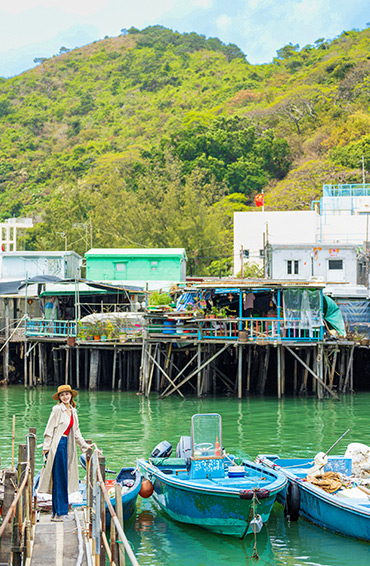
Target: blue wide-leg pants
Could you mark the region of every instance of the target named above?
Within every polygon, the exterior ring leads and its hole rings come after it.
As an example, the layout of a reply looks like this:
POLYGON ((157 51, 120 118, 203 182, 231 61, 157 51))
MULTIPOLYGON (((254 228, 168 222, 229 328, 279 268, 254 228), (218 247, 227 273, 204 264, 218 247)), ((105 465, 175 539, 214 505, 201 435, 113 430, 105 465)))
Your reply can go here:
POLYGON ((53 464, 52 473, 53 484, 52 493, 52 511, 53 515, 68 515, 68 437, 64 437, 62 436, 58 445, 53 464))

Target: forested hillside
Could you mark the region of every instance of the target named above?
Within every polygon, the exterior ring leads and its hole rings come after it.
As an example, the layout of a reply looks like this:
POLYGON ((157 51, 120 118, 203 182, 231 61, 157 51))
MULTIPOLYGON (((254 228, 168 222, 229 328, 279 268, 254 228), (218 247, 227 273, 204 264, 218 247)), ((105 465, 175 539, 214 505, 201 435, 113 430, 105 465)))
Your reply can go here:
POLYGON ((302 47, 287 44, 270 64, 252 66, 238 47, 194 34, 180 34, 156 25, 141 31, 132 28, 116 38, 109 38, 72 51, 62 48, 59 55, 41 62, 36 68, 11 79, 0 79, 0 217, 32 215, 38 223, 24 238, 26 249, 73 249, 82 254, 89 247, 91 234, 94 247, 186 247, 193 273, 217 273, 220 267, 226 268, 232 256, 232 215, 234 210, 254 209, 254 195, 264 189, 266 209, 308 209, 312 200, 320 196, 323 183, 358 182, 362 181, 361 156, 365 157, 365 168, 370 170, 370 30, 345 32, 331 41, 317 40, 315 44, 302 47))

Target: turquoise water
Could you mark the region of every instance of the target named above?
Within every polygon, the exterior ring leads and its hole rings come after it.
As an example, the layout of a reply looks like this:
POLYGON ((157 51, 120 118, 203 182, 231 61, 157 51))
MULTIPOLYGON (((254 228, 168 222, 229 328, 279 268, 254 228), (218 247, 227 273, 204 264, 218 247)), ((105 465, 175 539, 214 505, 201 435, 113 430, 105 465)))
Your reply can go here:
MULTIPOLYGON (((190 434, 190 418, 196 412, 219 412, 223 419, 223 444, 228 452, 254 459, 258 453, 275 453, 288 456, 310 457, 320 451, 326 451, 348 427, 350 432, 336 448, 336 453, 344 453, 348 443, 357 441, 370 445, 369 409, 370 405, 370 393, 345 397, 341 401, 291 398, 278 402, 275 398, 255 398, 238 401, 230 398, 182 399, 174 397, 161 401, 153 397, 148 401, 134 393, 80 392, 78 410, 81 430, 84 437, 93 439, 103 450, 108 468, 119 471, 120 466, 133 464, 138 457, 147 457, 160 440, 169 440, 175 449, 179 436, 190 434)), ((228 537, 210 534, 202 529, 177 523, 167 518, 151 499, 143 500, 139 497, 137 520, 127 533, 141 565, 220 566, 228 562, 236 566, 248 564, 271 565, 366 566, 370 565, 370 545, 326 532, 302 520, 289 524, 284 520, 282 508, 276 503, 269 522, 257 537, 258 561, 253 558, 253 538, 242 541, 228 537)), ((19 387, 0 388, 0 452, 2 469, 11 464, 11 445, 12 415, 16 414, 16 444, 23 442, 29 426, 37 427, 38 443, 42 443, 42 436, 53 402, 51 396, 53 389, 45 388, 29 391, 19 387)), ((41 447, 37 455, 37 465, 41 467, 41 447)))

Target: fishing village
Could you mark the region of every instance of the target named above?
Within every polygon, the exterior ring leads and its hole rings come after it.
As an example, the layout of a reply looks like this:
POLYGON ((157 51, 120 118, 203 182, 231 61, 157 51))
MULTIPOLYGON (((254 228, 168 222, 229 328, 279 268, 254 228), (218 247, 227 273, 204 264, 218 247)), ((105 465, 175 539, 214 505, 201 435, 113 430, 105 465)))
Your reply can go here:
MULTIPOLYGON (((281 399, 288 395, 330 398, 338 402, 341 396, 366 388, 366 380, 356 379, 368 362, 370 318, 357 316, 360 311, 367 314, 368 290, 368 272, 365 242, 362 253, 355 244, 343 246, 322 241, 309 245, 272 242, 266 226, 276 220, 262 209, 248 214, 254 217, 243 225, 261 226, 260 240, 255 243, 247 234, 241 245, 240 218, 235 218, 235 244, 239 253, 241 273, 234 277, 207 278, 186 277, 186 249, 90 249, 84 257, 85 278, 81 277, 82 258, 73 252, 18 252, 16 248, 16 227, 3 238, 2 274, 17 274, 17 278, 4 277, 0 283, 3 319, 3 387, 8 387, 16 374, 18 384, 30 390, 45 386, 91 391, 108 390, 124 394, 132 391, 148 400, 154 395, 164 401, 173 394, 185 398, 225 395, 241 400, 248 396, 269 394, 281 399), (247 246, 262 246, 261 278, 242 277, 247 246), (341 276, 341 271, 356 273, 351 283, 341 276), (306 276, 304 268, 306 255, 311 261, 306 276), (319 271, 314 262, 322 262, 325 267, 319 271), (284 249, 284 260, 279 262, 279 253, 284 249)), ((321 452, 313 459, 278 460, 261 454, 255 463, 229 455, 223 448, 221 416, 215 413, 193 415, 190 436, 181 436, 173 459, 171 444, 163 440, 153 449, 150 460, 138 460, 137 468, 122 468, 115 480, 106 480, 105 459, 95 443, 81 462, 86 470, 83 499, 74 507, 73 526, 53 524, 43 510, 50 508, 42 493, 38 499, 35 464, 36 430, 30 428, 15 465, 14 429, 11 468, 3 472, 1 564, 46 564, 55 553, 56 564, 124 564, 126 560, 138 564, 124 531, 124 525, 135 513, 137 496, 150 497, 153 492, 160 506, 177 521, 198 524, 213 531, 243 538, 250 533, 255 537, 268 519, 274 500, 282 497, 289 520, 297 520, 300 514, 337 532, 337 518, 330 525, 330 501, 322 501, 323 508, 316 519, 295 482, 306 475, 317 488, 337 494, 343 489, 339 474, 352 479, 355 463, 360 477, 350 481, 342 500, 344 517, 350 492, 359 493, 364 525, 349 536, 367 539, 366 523, 370 520, 369 487, 365 479, 370 451, 364 444, 352 444, 353 453, 338 458, 321 452), (200 506, 211 509, 215 504, 224 506, 219 518, 199 517, 200 506), (222 491, 237 498, 231 502, 233 513, 220 499, 222 491), (210 477, 219 487, 212 496, 207 485, 210 477), (67 553, 62 552, 64 537, 72 541, 67 553), (284 475, 284 465, 296 472, 284 475), (187 496, 186 484, 192 485, 191 497, 187 496), (241 510, 234 513, 237 500, 241 510)), ((348 199, 366 205, 368 186, 325 187, 320 209, 327 210, 332 194, 345 212, 348 199)), ((322 222, 320 212, 312 210, 313 222, 322 222)), ((258 558, 257 541, 252 555, 258 558)))
MULTIPOLYGON (((176 31, 157 23, 138 30, 143 6, 110 5, 82 7, 83 0, 66 7, 58 0, 46 7, 37 0, 20 14, 40 23, 40 44, 23 46, 34 62, 12 67, 10 51, 0 62, 0 93, 0 566, 220 566, 224 565, 319 566, 368 566, 370 542, 370 246, 369 25, 338 33, 325 6, 309 8, 318 35, 320 20, 337 36, 300 47, 303 29, 310 29, 308 9, 295 0, 267 9, 239 0, 221 8, 211 1, 145 6, 146 21, 175 22, 187 31, 176 31), (41 26, 54 31, 48 12, 56 23, 69 22, 68 35, 54 25, 64 44, 56 55, 46 44, 41 26), (105 36, 106 17, 114 12, 114 24, 123 26, 118 36, 105 36), (287 38, 284 47, 275 47, 277 27, 287 38), (228 30, 248 51, 224 40, 228 30)), ((359 26, 355 15, 335 9, 338 21, 359 26)), ((12 21, 0 8, 0 15, 12 30, 12 21)))

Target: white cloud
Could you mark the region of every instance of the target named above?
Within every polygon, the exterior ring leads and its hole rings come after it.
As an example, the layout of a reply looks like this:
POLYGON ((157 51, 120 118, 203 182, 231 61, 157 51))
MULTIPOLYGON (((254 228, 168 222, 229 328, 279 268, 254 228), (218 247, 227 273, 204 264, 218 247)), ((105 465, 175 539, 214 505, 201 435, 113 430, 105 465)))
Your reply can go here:
POLYGON ((18 0, 14 2, 2 2, 0 13, 2 12, 6 14, 20 14, 34 8, 53 9, 59 9, 61 12, 78 15, 87 15, 98 12, 107 7, 111 0, 94 0, 93 2, 88 0, 18 0))
POLYGON ((191 6, 200 7, 206 9, 212 8, 213 2, 212 0, 190 0, 190 2, 189 2, 191 6))
POLYGON ((218 29, 223 31, 227 30, 230 26, 232 22, 232 19, 228 16, 225 13, 217 18, 216 23, 218 29))

